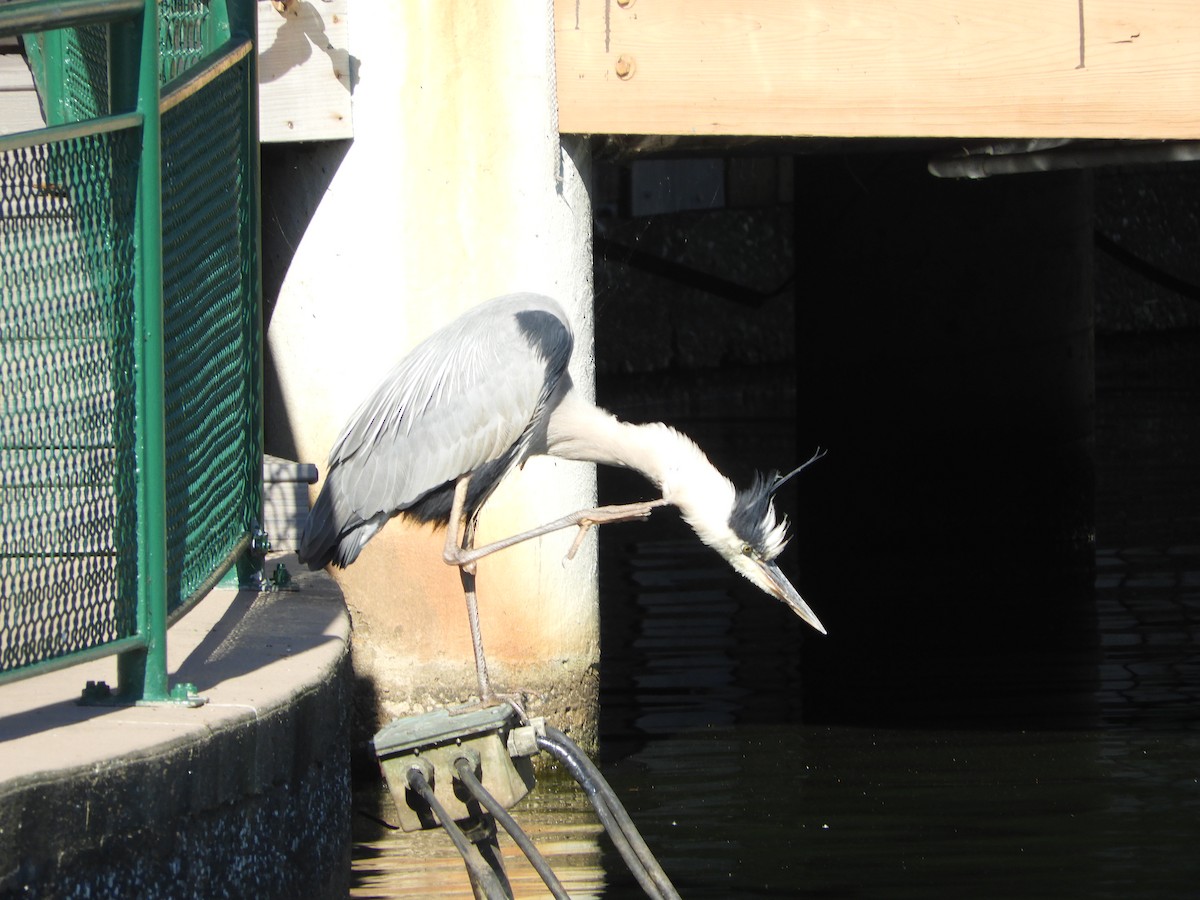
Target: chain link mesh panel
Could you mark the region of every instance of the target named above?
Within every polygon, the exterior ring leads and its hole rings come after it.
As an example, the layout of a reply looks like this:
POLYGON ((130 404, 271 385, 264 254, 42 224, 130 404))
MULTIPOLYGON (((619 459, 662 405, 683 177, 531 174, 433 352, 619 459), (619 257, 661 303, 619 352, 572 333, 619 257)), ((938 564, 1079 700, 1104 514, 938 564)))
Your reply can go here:
POLYGON ((210 24, 209 3, 196 0, 165 0, 159 7, 160 60, 161 80, 164 84, 185 72, 215 48, 216 41, 207 35, 210 24))
POLYGON ((107 115, 112 112, 109 63, 110 53, 110 34, 108 26, 101 24, 25 35, 24 44, 47 124, 54 125, 79 122, 107 115))
POLYGON ((162 115, 163 189, 164 344, 166 364, 166 419, 168 586, 171 608, 185 601, 255 526, 260 503, 261 450, 259 440, 259 340, 256 295, 256 226, 253 218, 254 184, 246 150, 249 141, 246 97, 250 63, 248 56, 162 115))
MULTIPOLYGON (((161 174, 166 433, 167 605, 176 610, 220 573, 257 524, 261 502, 260 349, 257 291, 257 174, 251 102, 253 49, 207 83, 177 81, 214 52, 230 31, 205 0, 163 0, 154 7, 159 16, 160 80, 183 86, 178 104, 168 97, 161 124, 161 160, 143 159, 140 129, 91 134, 87 126, 57 141, 0 151, 0 675, 137 635, 139 506, 135 358, 135 212, 139 166, 156 166, 161 174)), ((108 26, 90 26, 27 43, 43 98, 57 110, 55 121, 88 122, 111 113, 115 61, 108 26)))
POLYGON ((134 446, 133 336, 135 183, 141 134, 126 129, 0 152, 0 673, 135 634, 136 624, 136 496, 134 446))
MULTIPOLYGON (((35 80, 46 110, 48 125, 81 122, 113 113, 110 62, 110 26, 105 23, 78 28, 27 35, 25 41, 35 80)), ((158 5, 159 27, 160 83, 164 84, 185 73, 220 44, 209 3, 204 0, 160 0, 158 5)))
POLYGON ((63 43, 63 84, 61 92, 64 122, 78 122, 107 115, 111 112, 108 63, 109 55, 108 25, 93 25, 65 31, 63 43))

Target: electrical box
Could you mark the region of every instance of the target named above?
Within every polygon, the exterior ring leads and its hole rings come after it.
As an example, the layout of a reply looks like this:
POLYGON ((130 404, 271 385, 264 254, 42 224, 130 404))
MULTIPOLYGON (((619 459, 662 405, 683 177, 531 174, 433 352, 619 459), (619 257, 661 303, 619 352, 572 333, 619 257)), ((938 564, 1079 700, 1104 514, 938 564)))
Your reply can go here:
POLYGON ((455 785, 455 763, 468 747, 479 757, 479 769, 476 773, 486 790, 506 808, 511 808, 535 786, 531 760, 526 756, 513 757, 509 751, 509 734, 521 725, 512 707, 507 703, 489 707, 468 706, 454 709, 441 709, 419 716, 397 720, 387 725, 374 736, 373 745, 399 814, 401 828, 406 832, 441 826, 424 801, 407 787, 406 771, 418 756, 431 765, 434 773, 430 783, 437 797, 454 820, 470 818, 471 814, 464 799, 470 796, 455 785))

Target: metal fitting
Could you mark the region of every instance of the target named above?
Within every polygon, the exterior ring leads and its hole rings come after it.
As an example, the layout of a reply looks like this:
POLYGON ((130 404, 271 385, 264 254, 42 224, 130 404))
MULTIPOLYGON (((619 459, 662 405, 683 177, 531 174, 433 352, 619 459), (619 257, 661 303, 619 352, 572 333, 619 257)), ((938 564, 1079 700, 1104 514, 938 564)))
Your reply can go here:
POLYGON ((543 717, 535 717, 530 719, 529 725, 516 728, 509 732, 507 743, 507 747, 510 757, 517 758, 529 757, 537 754, 539 750, 537 743, 537 737, 546 735, 545 721, 543 717))

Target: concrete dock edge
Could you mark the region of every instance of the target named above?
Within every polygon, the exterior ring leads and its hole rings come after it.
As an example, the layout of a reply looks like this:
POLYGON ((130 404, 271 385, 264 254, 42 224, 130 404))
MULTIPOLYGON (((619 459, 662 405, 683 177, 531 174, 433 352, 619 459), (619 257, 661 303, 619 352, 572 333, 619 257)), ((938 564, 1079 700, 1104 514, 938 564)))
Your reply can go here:
POLYGON ((201 707, 80 707, 76 702, 87 680, 115 681, 115 661, 102 660, 0 686, 0 897, 345 897, 349 888, 351 839, 349 619, 338 587, 325 573, 301 572, 293 556, 269 558, 268 572, 282 561, 293 575, 295 590, 260 593, 216 589, 172 627, 168 641, 172 682, 192 682, 207 702, 201 707))

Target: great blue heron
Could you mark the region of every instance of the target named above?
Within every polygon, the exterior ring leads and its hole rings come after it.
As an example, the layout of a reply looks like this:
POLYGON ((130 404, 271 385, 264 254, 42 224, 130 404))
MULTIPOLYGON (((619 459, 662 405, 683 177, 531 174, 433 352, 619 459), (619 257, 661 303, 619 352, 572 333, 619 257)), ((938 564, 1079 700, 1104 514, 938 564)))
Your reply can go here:
POLYGON ((481 696, 490 694, 474 594, 474 562, 482 556, 531 537, 572 526, 579 527, 575 547, 591 525, 647 516, 656 505, 673 504, 700 539, 762 590, 782 601, 822 634, 826 630, 775 562, 787 542, 787 521, 777 519, 772 500, 781 486, 820 454, 787 475, 756 476, 749 488, 738 491, 689 437, 662 423, 630 425, 594 405, 575 390, 567 368, 574 341, 568 319, 556 300, 522 292, 495 298, 474 308, 422 342, 393 369, 353 415, 330 451, 324 484, 304 530, 298 557, 312 568, 351 565, 369 539, 397 514, 421 522, 449 524, 444 560, 462 571, 474 644, 481 696), (474 548, 475 523, 481 508, 506 474, 536 454, 626 467, 639 471, 662 491, 661 500, 577 512, 547 525, 483 547, 474 548))

